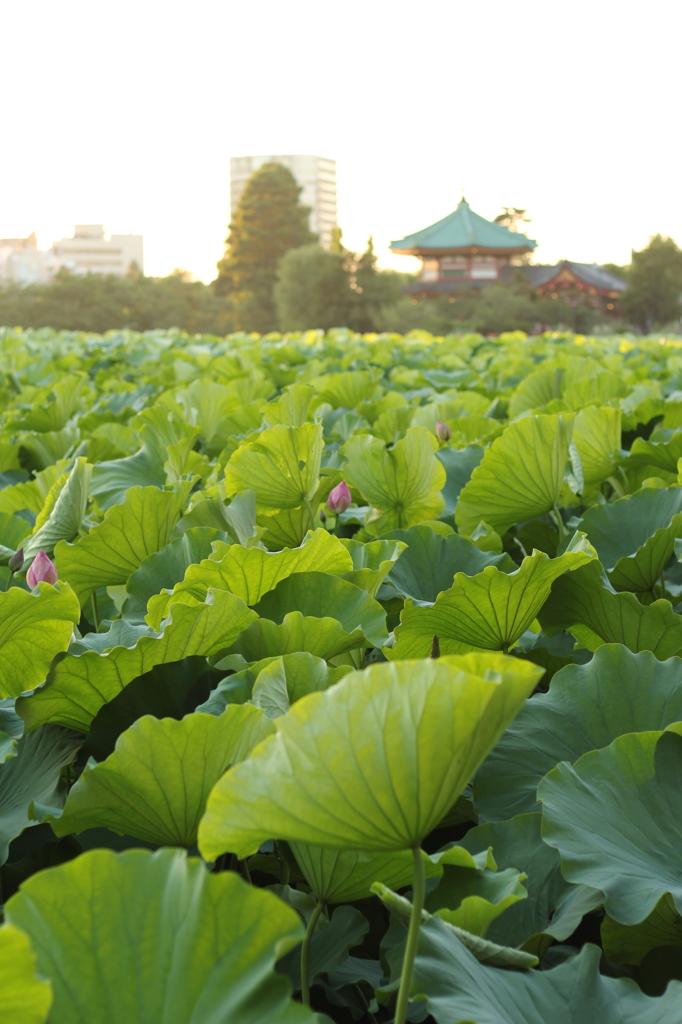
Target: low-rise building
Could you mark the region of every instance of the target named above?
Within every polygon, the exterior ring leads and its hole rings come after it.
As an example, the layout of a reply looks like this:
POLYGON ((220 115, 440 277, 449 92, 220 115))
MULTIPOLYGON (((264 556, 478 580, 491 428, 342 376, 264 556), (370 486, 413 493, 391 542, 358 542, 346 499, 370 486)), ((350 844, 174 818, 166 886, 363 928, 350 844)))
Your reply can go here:
POLYGON ((73 238, 64 238, 53 243, 52 252, 59 262, 73 273, 80 274, 94 273, 104 275, 111 274, 124 277, 133 264, 143 273, 143 236, 134 234, 105 236, 104 226, 100 224, 94 225, 75 225, 73 238))
POLYGON ((408 294, 426 296, 447 295, 454 301, 458 293, 477 292, 498 282, 509 282, 520 273, 538 293, 554 298, 563 297, 567 302, 586 301, 613 316, 619 313, 618 300, 627 283, 597 264, 585 264, 564 260, 554 265, 534 265, 523 260, 538 246, 536 241, 499 223, 489 221, 474 212, 463 197, 455 211, 433 225, 391 243, 390 249, 397 254, 418 256, 422 261, 422 268, 416 280, 404 289, 408 294))
POLYGON ((52 253, 38 249, 35 233, 31 233, 28 237, 0 239, 0 283, 5 284, 13 283, 22 286, 48 283, 61 265, 52 253))

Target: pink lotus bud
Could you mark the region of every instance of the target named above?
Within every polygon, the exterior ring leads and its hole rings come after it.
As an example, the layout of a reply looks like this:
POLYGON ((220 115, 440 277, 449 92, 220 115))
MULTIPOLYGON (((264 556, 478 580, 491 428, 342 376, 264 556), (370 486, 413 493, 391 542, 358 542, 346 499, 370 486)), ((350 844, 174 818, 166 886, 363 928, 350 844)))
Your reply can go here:
POLYGON ((39 551, 27 572, 26 577, 27 586, 32 590, 41 582, 45 582, 54 585, 58 579, 58 574, 55 565, 43 551, 39 551))
POLYGON ((436 420, 435 433, 439 441, 444 442, 448 441, 452 436, 452 432, 448 425, 440 420, 436 420))
POLYGON ((346 483, 342 482, 332 489, 327 499, 327 506, 332 513, 337 514, 341 513, 347 510, 352 502, 352 498, 351 493, 346 483))

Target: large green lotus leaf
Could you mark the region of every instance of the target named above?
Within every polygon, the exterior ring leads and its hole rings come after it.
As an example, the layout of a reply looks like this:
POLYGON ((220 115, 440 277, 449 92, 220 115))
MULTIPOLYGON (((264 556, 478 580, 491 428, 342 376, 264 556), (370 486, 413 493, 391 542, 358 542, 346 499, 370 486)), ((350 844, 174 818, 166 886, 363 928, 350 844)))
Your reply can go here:
POLYGON ((39 685, 44 681, 54 657, 68 648, 74 626, 80 619, 80 608, 75 594, 69 586, 59 582, 54 586, 42 582, 32 594, 16 586, 0 595, 0 698, 14 697, 39 685))
POLYGON ((651 591, 673 553, 675 539, 682 536, 682 487, 669 488, 644 488, 633 494, 608 504, 596 505, 586 511, 582 518, 579 528, 594 547, 614 589, 641 592, 651 591))
POLYGON ((372 646, 381 647, 388 638, 385 609, 363 590, 346 580, 320 572, 299 572, 289 576, 262 597, 254 609, 259 616, 280 624, 291 611, 298 611, 304 616, 336 619, 348 634, 359 628, 372 646))
POLYGON ((240 635, 230 649, 230 653, 241 655, 247 663, 299 652, 306 652, 320 658, 327 660, 362 646, 367 647, 369 642, 359 627, 348 633, 336 618, 303 616, 301 612, 295 611, 285 615, 281 624, 262 618, 252 623, 240 635))
POLYGON ((52 990, 49 982, 36 976, 36 958, 32 950, 27 935, 13 925, 5 924, 0 929, 0 1024, 44 1024, 52 1001, 52 990))
POLYGON ((322 427, 318 424, 306 423, 298 427, 278 425, 259 434, 257 440, 240 446, 231 457, 225 469, 224 485, 227 494, 231 495, 246 488, 254 488, 259 509, 293 509, 314 497, 318 484, 322 445, 322 427))
MULTIPOLYGON (((105 509, 123 503, 127 491, 132 487, 145 487, 151 484, 161 489, 167 480, 164 465, 168 457, 165 445, 159 443, 151 424, 147 423, 139 430, 139 436, 142 446, 135 454, 119 459, 101 462, 94 466, 90 489, 91 496, 95 498, 100 508, 105 509)), ((180 440, 180 435, 175 440, 180 440)))
POLYGON ((35 478, 25 482, 20 482, 0 489, 0 511, 11 513, 27 510, 39 515, 44 505, 45 501, 50 490, 55 483, 70 468, 70 462, 64 459, 35 474, 35 478))
POLYGON ((634 439, 628 455, 622 462, 623 467, 627 473, 631 469, 636 470, 643 466, 652 467, 677 475, 678 460, 682 457, 682 432, 676 431, 666 442, 648 441, 640 437, 634 439))
POLYGON ((119 736, 144 715, 152 715, 158 719, 170 717, 179 721, 193 712, 208 699, 221 680, 222 673, 210 668, 205 657, 192 656, 177 662, 161 664, 129 683, 113 700, 101 707, 92 722, 89 733, 84 745, 84 751, 98 762, 112 754, 119 736))
POLYGON ((471 540, 454 533, 447 536, 436 533, 429 526, 419 525, 404 531, 392 531, 391 538, 405 543, 408 547, 388 576, 388 580, 402 596, 409 598, 418 606, 429 605, 436 601, 439 594, 450 589, 457 573, 463 573, 467 576, 475 576, 490 564, 506 572, 513 571, 517 568, 507 553, 482 552, 471 540))
POLYGON ((601 975, 599 969, 601 950, 597 946, 586 944, 578 955, 549 971, 530 971, 506 970, 480 963, 448 928, 446 923, 434 917, 421 927, 412 985, 412 997, 417 1000, 426 999, 429 1013, 438 1024, 558 1024, 679 1024, 682 985, 673 981, 664 996, 657 998, 646 996, 634 981, 622 978, 614 979, 601 975))
POLYGON ((229 771, 213 790, 200 829, 200 849, 209 858, 230 849, 242 857, 255 852, 263 840, 274 837, 317 845, 380 851, 402 850, 415 846, 444 817, 477 767, 535 685, 539 674, 533 665, 493 657, 484 680, 481 659, 477 664, 478 676, 462 667, 431 659, 419 662, 380 664, 347 676, 331 689, 305 697, 276 721, 278 733, 258 748, 247 761, 229 771))
POLYGON ((271 400, 260 408, 266 427, 271 428, 279 424, 296 427, 301 426, 310 419, 310 408, 315 395, 314 389, 308 384, 297 383, 286 387, 280 397, 271 400))
POLYGON ((58 726, 48 725, 18 740, 15 756, 10 758, 0 768, 0 865, 6 861, 10 842, 27 827, 37 824, 29 815, 29 805, 34 802, 60 808, 66 798, 66 787, 60 780, 61 769, 73 762, 83 741, 82 735, 65 730, 58 726))
POLYGON ((60 541, 55 550, 55 559, 60 578, 67 579, 77 594, 82 605, 99 586, 125 585, 131 574, 137 570, 144 559, 165 546, 181 513, 192 485, 191 481, 184 481, 177 490, 163 491, 155 487, 134 487, 127 491, 123 504, 110 508, 99 526, 73 544, 60 541))
POLYGON ((563 402, 566 407, 576 412, 589 406, 604 406, 617 404, 618 399, 626 394, 628 387, 621 377, 614 373, 604 371, 595 376, 579 379, 563 393, 563 402))
POLYGON ((595 650, 603 643, 621 643, 634 652, 651 650, 660 661, 682 652, 682 617, 674 613, 668 600, 658 600, 647 606, 642 605, 633 594, 612 592, 604 583, 601 564, 595 560, 555 580, 550 596, 537 614, 544 631, 551 634, 565 628, 573 632, 588 649, 595 650))
POLYGON ((577 449, 581 460, 584 482, 587 487, 599 484, 613 473, 620 457, 622 410, 611 407, 599 407, 592 405, 577 413, 574 421, 573 434, 573 442, 577 449))
POLYGON ((566 390, 592 377, 603 374, 603 367, 593 359, 581 357, 561 355, 557 357, 546 359, 542 365, 524 378, 511 397, 509 405, 509 417, 514 418, 524 411, 541 407, 562 396, 566 390))
POLYGON ((57 481, 48 495, 43 511, 37 519, 33 533, 23 546, 26 569, 29 561, 41 550, 50 555, 59 541, 71 541, 76 537, 81 526, 88 500, 88 492, 92 471, 92 467, 84 457, 77 457, 71 471, 62 486, 57 481), (53 490, 57 490, 54 502, 51 501, 53 490))
MULTIPOLYGON (((411 884, 414 878, 414 859, 410 850, 381 853, 348 849, 342 850, 300 843, 292 843, 291 848, 298 864, 315 897, 326 903, 349 903, 369 897, 372 884, 379 880, 390 888, 398 889, 411 884)), ((426 878, 437 877, 443 871, 422 851, 426 878)))
POLYGON ((255 705, 263 710, 269 718, 275 718, 287 712, 293 703, 310 693, 325 690, 351 671, 349 665, 332 668, 322 659, 305 652, 299 652, 280 657, 269 663, 259 672, 253 685, 252 698, 255 705))
POLYGON ((442 490, 442 494, 445 500, 445 507, 441 515, 442 518, 452 517, 461 491, 470 478, 473 471, 480 463, 484 453, 484 448, 478 445, 471 445, 461 449, 455 449, 447 447, 442 448, 436 453, 436 457, 443 465, 446 471, 446 482, 442 490))
POLYGON ((377 386, 377 371, 353 371, 348 372, 329 374, 315 379, 311 382, 316 392, 324 402, 330 403, 335 409, 341 407, 352 409, 364 400, 368 400, 381 393, 377 386))
POLYGON ((232 389, 208 379, 194 380, 187 388, 174 393, 174 401, 181 407, 183 419, 191 425, 200 427, 205 444, 209 447, 221 421, 239 405, 239 400, 232 389))
POLYGON ((348 461, 345 467, 346 482, 358 489, 375 511, 367 525, 374 535, 380 535, 394 529, 406 528, 424 520, 437 519, 445 505, 440 492, 446 481, 445 469, 435 456, 438 446, 436 437, 424 427, 411 427, 403 438, 390 449, 386 449, 384 442, 370 435, 355 435, 348 440, 344 450, 348 461))
POLYGON ((548 512, 557 505, 562 490, 573 425, 573 415, 533 415, 513 423, 486 450, 481 462, 460 494, 454 517, 460 533, 470 536, 482 520, 500 534, 518 522, 536 518, 548 512))
POLYGON ((541 781, 537 793, 543 805, 543 840, 560 851, 563 875, 570 881, 587 884, 604 891, 606 913, 622 924, 635 925, 647 918, 663 895, 669 892, 679 913, 682 906, 682 736, 670 731, 630 733, 617 738, 609 747, 585 754, 574 766, 562 762, 541 781))
POLYGON ((353 561, 353 569, 343 574, 343 578, 354 584, 367 592, 370 597, 376 597, 378 590, 405 550, 407 545, 398 541, 388 540, 380 540, 364 543, 352 539, 348 540, 342 539, 342 542, 350 554, 353 561))
POLYGON ((604 951, 612 962, 638 965, 646 954, 662 946, 673 946, 682 947, 682 919, 670 894, 665 894, 658 902, 655 908, 644 921, 636 925, 623 925, 606 915, 602 922, 601 935, 604 951))
POLYGON ((590 662, 584 665, 568 665, 553 676, 548 693, 537 693, 526 704, 477 773, 474 784, 475 811, 481 820, 502 820, 521 813, 539 810, 535 794, 540 780, 561 761, 572 763, 588 751, 608 746, 614 739, 626 733, 665 729, 670 724, 682 720, 682 660, 676 657, 660 663, 650 652, 633 653, 620 644, 608 644, 598 648, 590 662))
POLYGON ((213 1021, 234 1024, 303 1024, 316 1019, 308 1010, 290 1001, 290 982, 273 971, 275 960, 300 942, 304 930, 297 913, 270 893, 248 886, 234 872, 209 873, 199 859, 186 859, 185 851, 165 849, 156 852, 92 850, 65 864, 33 875, 6 905, 7 920, 28 932, 36 952, 39 971, 54 983, 54 1005, 50 1014, 51 1024, 187 1024, 213 1021))
POLYGON ((274 732, 274 726, 259 708, 244 704, 230 706, 223 715, 190 714, 180 721, 171 718, 159 719, 148 715, 141 718, 119 737, 114 753, 98 765, 85 769, 71 790, 60 817, 47 816, 57 837, 90 829, 103 826, 120 835, 130 835, 157 845, 192 847, 196 842, 198 828, 210 790, 230 765, 238 763, 263 739, 274 732))
POLYGON ((208 588, 227 590, 237 595, 248 605, 254 605, 280 582, 292 574, 313 570, 334 575, 340 575, 352 570, 352 558, 339 539, 321 528, 309 534, 299 547, 272 553, 256 547, 246 548, 240 545, 218 546, 216 555, 188 567, 183 580, 174 587, 171 593, 162 593, 150 600, 147 620, 154 628, 158 628, 171 602, 179 600, 191 603, 204 600, 208 588))
POLYGON ((121 692, 129 682, 160 664, 179 661, 193 655, 211 656, 228 648, 243 629, 257 617, 240 599, 224 591, 210 591, 206 603, 191 607, 175 604, 160 636, 142 636, 132 648, 116 647, 104 654, 93 651, 80 655, 65 655, 53 665, 44 687, 32 696, 17 701, 17 711, 24 720, 28 732, 44 722, 52 721, 86 733, 93 719, 101 707, 121 692))
POLYGON ((583 916, 603 903, 603 893, 586 885, 573 885, 566 881, 561 872, 561 863, 557 851, 543 842, 541 834, 542 816, 539 812, 519 815, 504 822, 483 824, 470 829, 458 843, 475 856, 491 849, 499 870, 513 868, 527 875, 524 884, 528 898, 517 902, 492 922, 487 937, 498 944, 515 947, 519 946, 541 957, 553 941, 564 941, 576 930, 583 916))
POLYGON ((79 442, 81 435, 79 428, 74 426, 68 426, 58 431, 20 433, 18 437, 25 467, 32 471, 44 469, 54 464, 67 456, 79 442))
POLYGON ((465 648, 508 651, 532 623, 549 595, 553 581, 563 573, 577 568, 590 560, 590 553, 583 551, 572 551, 552 560, 545 552, 534 551, 533 556, 527 556, 515 573, 506 573, 491 565, 472 578, 458 572, 452 587, 438 596, 433 606, 429 608, 415 606, 408 599, 401 614, 401 624, 395 631, 397 646, 386 651, 389 658, 412 658, 428 655, 435 635, 439 637, 441 654, 457 653, 465 648))
POLYGON ((127 597, 122 610, 123 617, 127 620, 142 623, 145 617, 149 600, 165 588, 172 590, 175 584, 182 580, 188 567, 205 559, 212 553, 212 544, 215 540, 225 538, 225 532, 214 528, 205 527, 189 528, 178 538, 144 559, 137 570, 130 576, 126 585, 127 597))

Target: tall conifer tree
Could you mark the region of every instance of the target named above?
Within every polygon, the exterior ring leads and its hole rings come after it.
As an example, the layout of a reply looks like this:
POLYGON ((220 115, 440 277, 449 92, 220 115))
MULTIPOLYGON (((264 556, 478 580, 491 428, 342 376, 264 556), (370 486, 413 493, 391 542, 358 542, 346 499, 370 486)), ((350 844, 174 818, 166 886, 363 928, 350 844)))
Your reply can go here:
POLYGON ((317 238, 308 228, 309 209, 298 202, 301 190, 290 171, 281 164, 268 163, 254 173, 244 188, 237 211, 230 226, 225 257, 217 264, 219 273, 215 283, 215 294, 231 296, 234 302, 237 329, 266 333, 277 328, 277 318, 273 294, 279 260, 288 250, 316 242, 317 238))

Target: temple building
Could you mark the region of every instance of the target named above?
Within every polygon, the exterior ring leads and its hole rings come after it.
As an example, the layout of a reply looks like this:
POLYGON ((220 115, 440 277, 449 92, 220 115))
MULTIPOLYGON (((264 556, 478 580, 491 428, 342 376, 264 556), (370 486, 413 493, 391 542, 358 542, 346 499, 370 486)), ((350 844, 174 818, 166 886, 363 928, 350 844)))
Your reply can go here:
POLYGON ((440 221, 402 239, 391 242, 390 248, 395 254, 413 255, 422 259, 422 268, 417 280, 403 289, 408 293, 417 296, 449 295, 454 302, 457 293, 477 291, 501 281, 508 282, 517 274, 522 274, 534 289, 553 298, 561 296, 568 301, 586 299, 608 313, 617 313, 617 300, 626 286, 622 280, 596 264, 581 264, 564 260, 553 266, 529 264, 521 259, 536 248, 537 242, 498 223, 489 221, 474 212, 463 197, 456 210, 440 221))

